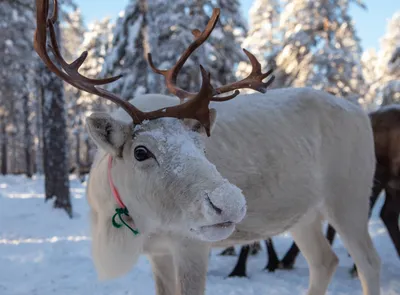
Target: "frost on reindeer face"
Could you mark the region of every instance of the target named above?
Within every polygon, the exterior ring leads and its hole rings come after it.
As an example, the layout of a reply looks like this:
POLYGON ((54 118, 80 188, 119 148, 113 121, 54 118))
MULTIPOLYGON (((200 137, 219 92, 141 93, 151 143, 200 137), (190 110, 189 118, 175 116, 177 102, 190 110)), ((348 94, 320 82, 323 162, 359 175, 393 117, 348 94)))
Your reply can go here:
POLYGON ((197 158, 204 158, 204 144, 201 135, 197 132, 191 131, 180 121, 173 118, 163 118, 153 122, 148 121, 135 127, 134 132, 134 147, 143 141, 143 145, 147 141, 149 145, 148 149, 153 148, 153 150, 149 150, 154 156, 157 163, 161 166, 167 165, 171 167, 171 162, 175 162, 177 171, 181 170, 180 166, 184 164, 178 160, 184 157, 197 158))
MULTIPOLYGON (((164 118, 135 127, 132 150, 136 152, 138 148, 146 148, 151 156, 147 160, 134 162, 134 172, 136 181, 140 181, 141 191, 147 195, 140 197, 145 200, 152 212, 148 214, 155 220, 157 225, 162 225, 163 228, 182 233, 188 236, 197 236, 203 239, 217 239, 231 234, 234 229, 234 224, 244 218, 245 208, 245 200, 238 188, 222 177, 214 165, 205 157, 203 137, 200 133, 193 131, 180 121, 175 119, 164 118), (224 225, 214 228, 214 224, 222 224, 224 225)), ((144 151, 138 151, 139 156, 144 151)))

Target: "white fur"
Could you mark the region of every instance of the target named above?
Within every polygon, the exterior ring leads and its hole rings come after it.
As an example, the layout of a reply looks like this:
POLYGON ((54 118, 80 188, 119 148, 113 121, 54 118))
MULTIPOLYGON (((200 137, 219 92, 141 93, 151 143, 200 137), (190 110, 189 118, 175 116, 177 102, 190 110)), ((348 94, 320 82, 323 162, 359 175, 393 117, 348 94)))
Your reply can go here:
MULTIPOLYGON (((324 294, 337 265, 337 258, 321 232, 321 222, 326 219, 335 227, 356 263, 365 295, 379 295, 380 261, 368 232, 368 206, 375 166, 374 143, 369 118, 358 106, 326 93, 308 88, 273 89, 266 94, 241 95, 230 101, 213 104, 212 120, 214 124, 210 139, 204 136, 204 130, 190 131, 197 124, 191 120, 180 121, 168 118, 151 121, 135 127, 130 127, 131 133, 125 133, 131 121, 124 111, 118 110, 112 116, 127 125, 118 125, 114 119, 94 116, 88 122, 90 133, 101 149, 92 168, 88 185, 88 198, 92 213, 93 255, 97 270, 102 277, 114 277, 127 272, 141 253, 148 254, 152 261, 158 295, 204 295, 208 253, 211 246, 224 246, 240 243, 244 244, 289 231, 308 262, 310 269, 309 295, 324 294), (141 234, 135 238, 126 228, 116 229, 111 227, 111 217, 116 206, 106 179, 107 153, 111 153, 109 145, 120 141, 121 135, 124 139, 120 157, 114 157, 113 178, 141 234), (158 163, 152 159, 138 163, 133 156, 133 148, 144 144, 155 154, 158 163), (99 137, 92 125, 98 120, 104 120, 118 135, 99 137), (231 220, 237 224, 232 235, 233 228, 203 228, 203 226, 231 220), (223 212, 219 215, 206 200, 207 195, 223 212)), ((177 98, 153 94, 137 97, 130 102, 144 111, 177 104, 177 98)))

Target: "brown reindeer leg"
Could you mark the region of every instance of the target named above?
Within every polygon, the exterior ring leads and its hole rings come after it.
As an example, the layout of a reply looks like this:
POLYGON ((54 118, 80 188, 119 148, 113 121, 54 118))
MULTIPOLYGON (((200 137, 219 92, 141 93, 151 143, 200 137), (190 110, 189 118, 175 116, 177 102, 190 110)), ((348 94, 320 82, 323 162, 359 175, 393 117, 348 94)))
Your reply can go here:
POLYGON ((276 252, 274 247, 272 239, 271 238, 266 240, 265 239, 266 248, 267 246, 268 259, 268 263, 264 269, 270 271, 268 272, 273 272, 278 268, 279 264, 279 260, 276 252))
POLYGON ((281 262, 279 266, 279 268, 284 269, 293 269, 294 264, 297 257, 300 251, 297 245, 293 242, 292 245, 285 255, 281 262))
POLYGON ((328 223, 327 234, 326 232, 326 237, 328 240, 330 244, 331 245, 332 245, 335 237, 336 232, 334 228, 329 224, 328 223))
POLYGON ((230 273, 228 277, 247 277, 246 270, 246 264, 250 249, 250 245, 244 245, 246 246, 242 246, 238 260, 236 265, 232 272, 230 273))
POLYGON ((390 189, 385 189, 386 194, 385 201, 380 213, 380 216, 386 227, 389 233, 391 239, 396 249, 398 255, 400 258, 400 232, 398 222, 399 222, 400 204, 400 200, 396 199, 397 198, 395 190, 390 189))
POLYGON ((250 251, 250 255, 253 256, 257 255, 261 250, 261 246, 260 242, 255 242, 252 246, 251 244, 250 251))
POLYGON ((234 247, 232 246, 230 247, 229 247, 223 250, 219 255, 224 256, 236 256, 236 252, 234 247))

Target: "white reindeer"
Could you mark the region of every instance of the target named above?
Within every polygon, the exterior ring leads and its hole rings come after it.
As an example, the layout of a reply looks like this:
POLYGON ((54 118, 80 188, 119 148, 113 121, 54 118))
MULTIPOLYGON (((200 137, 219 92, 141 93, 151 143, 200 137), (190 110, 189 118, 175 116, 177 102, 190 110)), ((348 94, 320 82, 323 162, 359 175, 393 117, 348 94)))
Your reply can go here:
POLYGON ((211 86, 208 74, 202 69, 203 84, 198 94, 189 93, 175 86, 177 74, 191 53, 207 39, 217 22, 220 10, 214 10, 212 17, 204 32, 194 31, 195 40, 171 70, 160 71, 150 62, 153 69, 166 77, 168 89, 177 96, 190 98, 182 102, 176 97, 152 94, 140 96, 128 102, 96 86, 108 83, 116 79, 92 80, 80 75, 78 70, 86 57, 86 52, 73 63, 67 64, 60 53, 54 32, 55 15, 48 19, 48 0, 36 0, 38 25, 35 37, 35 49, 50 69, 73 86, 117 103, 123 108, 112 114, 94 113, 87 119, 88 132, 99 147, 99 151, 91 170, 87 193, 91 214, 93 257, 100 278, 113 278, 128 273, 141 253, 148 255, 151 261, 158 295, 204 295, 208 256, 211 247, 250 243, 289 230, 306 259, 310 269, 309 295, 325 294, 338 260, 321 231, 321 220, 328 220, 338 232, 357 266, 365 295, 376 295, 380 293, 380 261, 368 232, 368 205, 375 165, 374 144, 369 118, 360 108, 347 101, 323 92, 306 88, 272 90, 268 94, 234 95, 223 98, 214 95, 242 88, 252 88, 263 92, 273 79, 266 83, 261 82, 271 73, 261 74, 260 63, 248 52, 254 71, 244 80, 215 89, 211 86), (58 69, 46 53, 47 28, 50 32, 53 53, 63 70, 58 69))

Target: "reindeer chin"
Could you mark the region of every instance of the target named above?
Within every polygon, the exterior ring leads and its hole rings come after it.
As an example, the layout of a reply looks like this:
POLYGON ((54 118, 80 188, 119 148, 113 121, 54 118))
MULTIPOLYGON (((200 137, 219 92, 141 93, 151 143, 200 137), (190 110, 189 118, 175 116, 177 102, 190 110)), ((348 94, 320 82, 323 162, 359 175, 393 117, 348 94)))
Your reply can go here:
POLYGON ((223 223, 218 223, 218 224, 202 226, 196 229, 191 229, 192 234, 194 234, 195 238, 208 242, 214 242, 221 241, 226 239, 234 232, 236 225, 235 223, 229 222, 225 222, 223 223))

